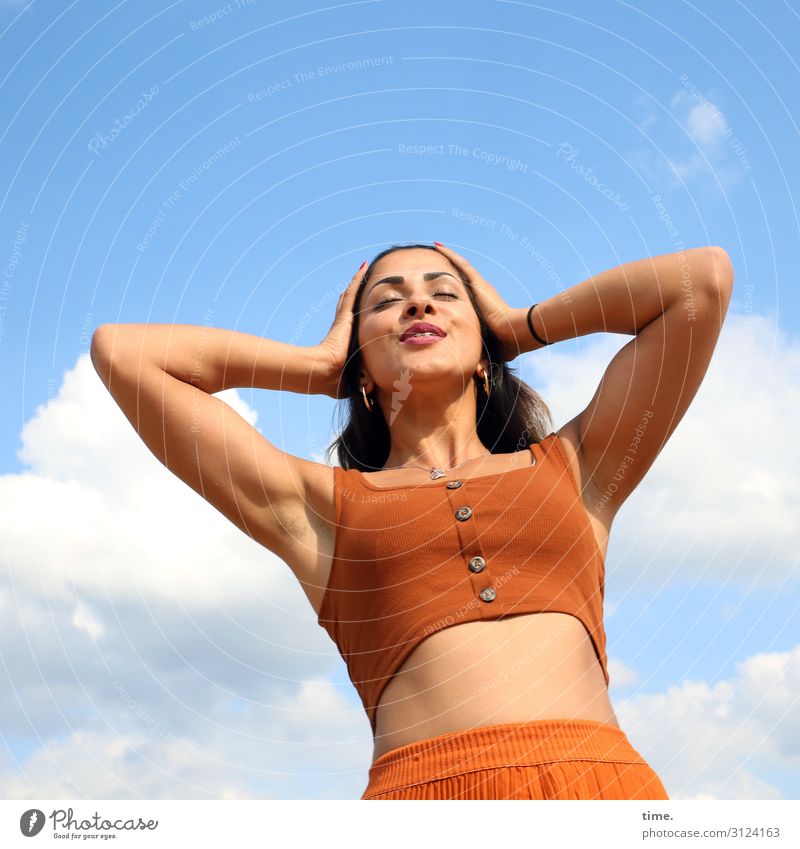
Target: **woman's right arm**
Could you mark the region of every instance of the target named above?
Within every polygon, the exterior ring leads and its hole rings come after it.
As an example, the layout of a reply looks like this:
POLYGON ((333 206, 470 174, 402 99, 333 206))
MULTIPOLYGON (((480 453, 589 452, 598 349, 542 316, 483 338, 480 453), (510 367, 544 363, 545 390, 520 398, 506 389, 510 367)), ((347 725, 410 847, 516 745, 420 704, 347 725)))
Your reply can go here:
POLYGON ((107 324, 98 328, 93 336, 92 357, 94 362, 94 352, 114 353, 115 363, 138 366, 141 362, 153 363, 175 378, 195 386, 210 394, 229 388, 249 388, 278 389, 307 394, 318 394, 324 392, 323 378, 329 377, 330 366, 319 347, 302 347, 236 331, 202 326, 173 324, 107 324))
POLYGON ((239 387, 279 389, 308 394, 327 394, 334 379, 329 351, 322 346, 301 347, 229 330, 189 325, 139 324, 104 324, 92 336, 91 359, 101 379, 140 437, 157 459, 243 531, 287 561, 309 529, 306 508, 309 486, 313 483, 312 513, 324 479, 332 478, 332 469, 279 450, 223 401, 211 394, 226 388, 239 387))

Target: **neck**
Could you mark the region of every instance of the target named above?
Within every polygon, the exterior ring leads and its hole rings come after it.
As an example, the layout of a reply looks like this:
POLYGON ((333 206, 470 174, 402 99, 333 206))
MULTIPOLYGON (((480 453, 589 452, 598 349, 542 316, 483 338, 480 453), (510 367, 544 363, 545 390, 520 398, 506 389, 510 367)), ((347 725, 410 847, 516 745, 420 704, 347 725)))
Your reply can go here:
POLYGON ((487 456, 491 453, 478 437, 475 426, 476 412, 474 400, 461 397, 458 403, 449 405, 444 410, 433 403, 413 405, 403 404, 392 422, 392 410, 387 411, 386 421, 390 422, 391 450, 384 467, 386 469, 410 465, 428 468, 450 469, 468 460, 477 459, 487 456))

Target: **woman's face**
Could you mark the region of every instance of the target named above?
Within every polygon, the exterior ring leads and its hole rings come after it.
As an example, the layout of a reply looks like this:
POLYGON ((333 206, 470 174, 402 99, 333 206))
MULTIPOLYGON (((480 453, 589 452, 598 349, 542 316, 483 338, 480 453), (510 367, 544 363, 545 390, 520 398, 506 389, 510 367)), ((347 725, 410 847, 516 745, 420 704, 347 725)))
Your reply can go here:
POLYGON ((362 377, 368 392, 379 387, 385 391, 402 391, 402 385, 417 380, 419 388, 442 389, 446 381, 456 382, 460 391, 469 386, 480 362, 486 363, 478 316, 457 269, 441 253, 423 249, 393 251, 379 260, 374 266, 360 299, 358 337, 363 362, 362 377), (403 332, 416 322, 425 322, 440 328, 445 335, 422 344, 400 340, 403 332), (393 386, 399 378, 401 387, 393 386))

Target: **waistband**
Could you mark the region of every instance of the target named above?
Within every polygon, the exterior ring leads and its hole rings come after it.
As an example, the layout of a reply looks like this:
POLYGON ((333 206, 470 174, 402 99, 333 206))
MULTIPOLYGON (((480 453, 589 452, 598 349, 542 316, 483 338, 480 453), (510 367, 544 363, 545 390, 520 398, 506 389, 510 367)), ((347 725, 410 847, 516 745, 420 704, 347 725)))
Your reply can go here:
POLYGON ((519 723, 504 723, 447 733, 404 745, 381 754, 370 767, 368 788, 364 795, 370 796, 411 785, 483 769, 541 764, 554 761, 581 760, 642 764, 647 763, 630 742, 623 730, 615 725, 587 719, 545 719, 519 723))

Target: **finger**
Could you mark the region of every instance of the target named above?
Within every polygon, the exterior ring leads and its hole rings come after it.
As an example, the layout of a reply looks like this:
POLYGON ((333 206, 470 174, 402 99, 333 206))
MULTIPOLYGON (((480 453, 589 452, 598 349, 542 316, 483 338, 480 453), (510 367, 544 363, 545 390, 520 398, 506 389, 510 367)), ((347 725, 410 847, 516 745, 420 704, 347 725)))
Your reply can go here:
POLYGON ((475 272, 475 270, 467 260, 455 251, 446 247, 440 243, 434 242, 435 247, 442 252, 453 264, 467 275, 471 279, 475 272))
POLYGON ((437 248, 439 250, 449 257, 457 259, 461 262, 466 263, 465 258, 460 255, 453 249, 445 246, 438 242, 434 242, 434 244, 437 248))
POLYGON ((333 323, 334 327, 343 324, 349 327, 354 319, 355 313, 355 299, 361 284, 363 281, 362 271, 367 263, 363 263, 359 270, 350 281, 339 297, 336 308, 333 323))
POLYGON ((366 260, 359 268, 346 291, 346 297, 349 301, 351 307, 353 306, 356 298, 365 281, 365 274, 368 263, 366 260))
POLYGON ((434 242, 434 247, 448 257, 453 258, 462 259, 458 253, 450 248, 449 248, 438 242, 434 242))
POLYGON ((367 265, 367 261, 364 261, 359 268, 343 291, 340 294, 337 304, 337 311, 347 299, 354 299, 358 286, 363 279, 363 271, 367 265))
POLYGON ((342 294, 347 298, 353 298, 358 290, 358 286, 363 280, 363 272, 369 262, 364 261, 359 268, 342 294))

